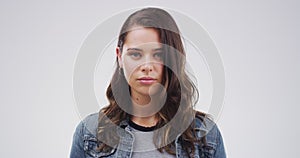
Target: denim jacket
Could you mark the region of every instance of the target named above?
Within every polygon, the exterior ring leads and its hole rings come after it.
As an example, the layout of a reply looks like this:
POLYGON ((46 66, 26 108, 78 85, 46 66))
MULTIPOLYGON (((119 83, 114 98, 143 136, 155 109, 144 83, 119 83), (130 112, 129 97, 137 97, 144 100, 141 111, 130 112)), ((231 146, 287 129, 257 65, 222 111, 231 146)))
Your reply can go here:
MULTIPOLYGON (((98 122, 98 113, 95 113, 88 116, 82 121, 79 124, 76 129, 73 137, 73 141, 71 149, 70 158, 98 158, 102 157, 109 158, 130 158, 132 155, 132 145, 134 140, 134 136, 130 131, 128 124, 125 123, 125 129, 123 134, 123 138, 121 137, 118 147, 116 147, 111 151, 107 153, 101 152, 96 151, 97 145, 97 137, 96 137, 98 122)), ((196 135, 200 138, 206 135, 206 145, 200 147, 200 144, 195 144, 195 152, 193 157, 200 158, 226 158, 226 156, 222 138, 221 134, 217 127, 215 123, 208 119, 204 118, 205 122, 205 126, 200 119, 196 118, 196 126, 195 128, 197 132, 196 135)), ((180 136, 177 136, 175 141, 176 151, 176 157, 179 158, 191 157, 183 149, 180 142, 180 136)))

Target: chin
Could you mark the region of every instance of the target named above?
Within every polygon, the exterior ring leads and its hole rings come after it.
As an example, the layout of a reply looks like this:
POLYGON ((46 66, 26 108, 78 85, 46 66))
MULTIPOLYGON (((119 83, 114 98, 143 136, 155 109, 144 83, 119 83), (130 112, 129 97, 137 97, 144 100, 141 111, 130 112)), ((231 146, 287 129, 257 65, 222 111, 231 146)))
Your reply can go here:
POLYGON ((151 96, 161 94, 162 90, 161 88, 156 86, 155 88, 154 85, 152 88, 148 88, 142 89, 140 92, 142 93, 140 94, 149 95, 151 96))

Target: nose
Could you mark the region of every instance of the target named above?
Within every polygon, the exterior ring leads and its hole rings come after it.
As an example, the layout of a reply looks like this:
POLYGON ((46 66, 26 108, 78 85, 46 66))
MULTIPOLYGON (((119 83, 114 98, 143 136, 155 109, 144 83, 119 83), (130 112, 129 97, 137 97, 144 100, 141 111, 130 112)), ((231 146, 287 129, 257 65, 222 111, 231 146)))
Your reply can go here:
POLYGON ((153 63, 149 62, 147 62, 142 65, 141 66, 141 70, 142 72, 146 72, 147 73, 152 72, 154 67, 153 68, 153 63))
POLYGON ((152 55, 145 55, 145 57, 142 65, 141 66, 141 71, 147 73, 152 72, 154 69, 154 65, 153 61, 154 62, 151 56, 152 55))

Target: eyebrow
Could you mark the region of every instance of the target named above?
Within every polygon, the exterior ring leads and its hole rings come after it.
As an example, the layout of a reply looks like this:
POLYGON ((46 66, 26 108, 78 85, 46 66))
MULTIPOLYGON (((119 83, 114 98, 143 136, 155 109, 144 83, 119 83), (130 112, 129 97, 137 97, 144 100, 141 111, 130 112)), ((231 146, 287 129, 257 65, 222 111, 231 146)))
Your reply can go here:
MULTIPOLYGON (((133 50, 136 51, 144 51, 142 49, 136 48, 128 48, 127 51, 133 50)), ((164 49, 161 48, 156 48, 151 50, 155 51, 160 51, 164 49)))
POLYGON ((156 51, 162 51, 164 49, 162 48, 157 48, 152 50, 156 51))
POLYGON ((136 51, 142 51, 142 49, 136 48, 128 48, 127 51, 133 50, 136 51))

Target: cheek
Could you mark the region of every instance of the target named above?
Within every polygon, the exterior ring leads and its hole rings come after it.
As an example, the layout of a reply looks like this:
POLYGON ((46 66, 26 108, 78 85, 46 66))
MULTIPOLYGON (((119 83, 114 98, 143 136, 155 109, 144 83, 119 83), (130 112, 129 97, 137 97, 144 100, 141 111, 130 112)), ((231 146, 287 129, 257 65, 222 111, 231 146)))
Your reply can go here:
POLYGON ((134 77, 134 72, 137 68, 137 64, 130 62, 124 61, 124 66, 123 68, 125 77, 128 83, 132 77, 133 75, 134 77))
POLYGON ((164 65, 163 64, 159 64, 161 65, 158 65, 157 69, 158 71, 158 75, 159 73, 160 78, 162 78, 164 65))

